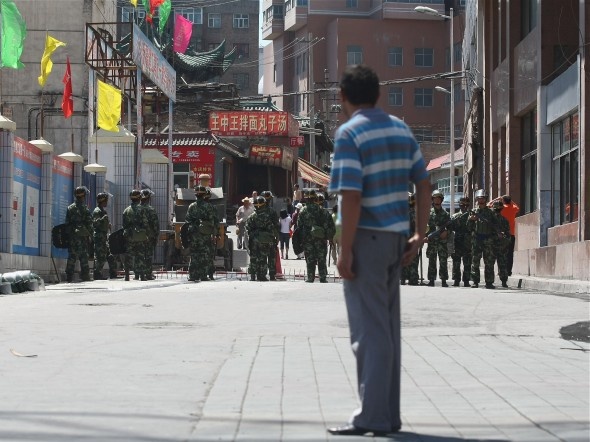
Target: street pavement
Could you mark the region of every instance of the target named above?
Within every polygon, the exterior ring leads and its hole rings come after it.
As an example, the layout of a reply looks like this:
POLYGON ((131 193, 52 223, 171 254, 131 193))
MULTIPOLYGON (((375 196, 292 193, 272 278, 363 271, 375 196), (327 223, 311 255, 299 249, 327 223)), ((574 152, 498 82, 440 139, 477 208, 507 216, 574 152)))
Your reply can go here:
MULTIPOLYGON (((182 274, 162 274, 156 281, 96 281, 85 283, 48 285, 45 291, 0 296, 0 441, 361 441, 368 437, 339 437, 326 434, 325 427, 343 424, 357 406, 355 362, 351 350, 341 283, 309 284, 295 278, 274 282, 250 282, 241 274, 219 274, 214 282, 189 283, 182 274)), ((402 291, 403 344, 402 401, 403 431, 382 440, 449 442, 472 440, 493 441, 557 441, 580 442, 589 440, 589 343, 560 338, 560 328, 589 319, 589 297, 583 294, 563 296, 524 289, 497 290, 403 286, 402 291)), ((288 260, 283 267, 301 268, 302 261, 288 260)))

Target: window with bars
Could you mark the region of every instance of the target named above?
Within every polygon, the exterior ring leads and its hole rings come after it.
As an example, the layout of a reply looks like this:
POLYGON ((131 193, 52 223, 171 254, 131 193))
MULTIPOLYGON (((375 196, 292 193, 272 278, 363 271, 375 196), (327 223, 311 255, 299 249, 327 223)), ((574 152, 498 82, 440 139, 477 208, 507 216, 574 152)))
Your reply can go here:
POLYGON ((363 62, 363 54, 362 47, 360 46, 350 45, 348 46, 347 47, 347 65, 351 65, 362 64, 363 62))
POLYGON ((389 87, 388 96, 388 104, 391 106, 403 106, 403 91, 401 87, 389 87))
POLYGON ((414 88, 414 103, 416 107, 433 107, 433 88, 414 88))
POLYGON ((521 118, 521 175, 522 179, 521 194, 521 208, 524 213, 530 213, 536 210, 537 206, 536 202, 537 190, 537 114, 535 109, 521 118))
POLYGON ((242 29, 250 28, 249 27, 249 18, 248 14, 234 14, 233 17, 233 28, 242 29))
POLYGON ((135 22, 136 16, 139 21, 145 17, 145 10, 139 7, 135 8, 127 7, 121 7, 121 22, 135 22))
POLYGON ((553 210, 552 225, 560 225, 578 220, 579 187, 579 115, 577 111, 551 126, 552 138, 552 194, 554 200, 552 206, 553 210))
POLYGON ((203 13, 202 8, 175 8, 174 10, 175 14, 179 14, 194 24, 203 24, 203 13))
POLYGON ((415 56, 415 66, 420 67, 433 67, 433 48, 415 48, 414 52, 415 56))
POLYGON ((402 66, 403 64, 403 48, 401 47, 391 47, 389 48, 388 49, 388 64, 390 67, 397 66, 402 66))
POLYGON ((428 128, 412 128, 412 133, 413 131, 414 136, 419 143, 426 142, 432 142, 434 141, 434 137, 432 129, 428 128))
POLYGON ((211 28, 221 28, 221 14, 219 13, 209 13, 208 16, 208 27, 211 28))

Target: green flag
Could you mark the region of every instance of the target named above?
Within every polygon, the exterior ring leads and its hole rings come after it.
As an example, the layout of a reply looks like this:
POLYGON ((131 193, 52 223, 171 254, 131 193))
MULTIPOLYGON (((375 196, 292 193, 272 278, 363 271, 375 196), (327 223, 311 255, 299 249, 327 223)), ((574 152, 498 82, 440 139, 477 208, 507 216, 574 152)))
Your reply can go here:
POLYGON ((165 0, 165 1, 159 8, 159 27, 158 25, 160 35, 162 34, 169 17, 171 10, 171 1, 169 0, 165 0))
POLYGON ((0 67, 9 67, 15 69, 20 69, 26 67, 20 61, 24 44, 24 40, 26 36, 26 26, 25 22, 17 8, 13 0, 1 0, 0 6, 1 10, 2 27, 1 36, 1 54, 0 67))

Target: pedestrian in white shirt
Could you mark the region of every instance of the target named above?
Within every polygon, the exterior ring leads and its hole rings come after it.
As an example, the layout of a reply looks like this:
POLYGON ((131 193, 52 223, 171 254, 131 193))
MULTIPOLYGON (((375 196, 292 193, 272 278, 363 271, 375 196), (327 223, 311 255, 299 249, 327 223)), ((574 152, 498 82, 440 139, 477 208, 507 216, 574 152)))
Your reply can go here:
POLYGON ((238 240, 238 249, 248 249, 248 241, 247 232, 245 227, 245 223, 249 216, 254 212, 254 208, 249 198, 247 197, 242 200, 243 205, 239 207, 236 213, 236 221, 238 240))
POLYGON ((288 259, 289 246, 290 238, 290 228, 292 220, 285 208, 280 211, 279 223, 280 221, 280 226, 279 239, 280 243, 281 259, 288 259), (284 250, 286 247, 286 254, 284 254, 284 250))

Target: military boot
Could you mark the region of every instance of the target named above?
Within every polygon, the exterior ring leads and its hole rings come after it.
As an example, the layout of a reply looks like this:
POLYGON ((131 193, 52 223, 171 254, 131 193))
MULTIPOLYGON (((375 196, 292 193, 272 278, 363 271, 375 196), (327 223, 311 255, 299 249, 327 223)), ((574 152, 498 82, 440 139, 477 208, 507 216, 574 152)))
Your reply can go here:
POLYGON ((66 276, 66 282, 68 283, 72 283, 73 281, 73 274, 69 273, 67 273, 66 276))
POLYGON ((251 274, 250 277, 250 281, 254 281, 256 280, 256 276, 253 274, 251 274))
POLYGON ((258 275, 257 278, 258 282, 259 281, 265 282, 268 281, 268 280, 265 275, 258 275))
POLYGON ((109 274, 109 278, 112 279, 117 279, 119 278, 116 271, 110 271, 109 274))
POLYGON ((124 280, 126 281, 130 281, 130 278, 129 273, 127 270, 125 273, 125 276, 124 280))
POLYGON ((99 271, 94 271, 93 274, 93 279, 96 280, 104 280, 108 278, 103 277, 101 272, 99 271))
POLYGON ((456 287, 460 286, 460 281, 458 280, 454 280, 453 286, 456 287))

